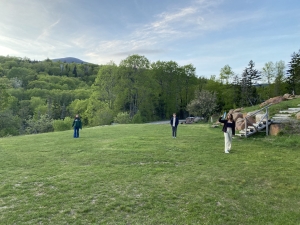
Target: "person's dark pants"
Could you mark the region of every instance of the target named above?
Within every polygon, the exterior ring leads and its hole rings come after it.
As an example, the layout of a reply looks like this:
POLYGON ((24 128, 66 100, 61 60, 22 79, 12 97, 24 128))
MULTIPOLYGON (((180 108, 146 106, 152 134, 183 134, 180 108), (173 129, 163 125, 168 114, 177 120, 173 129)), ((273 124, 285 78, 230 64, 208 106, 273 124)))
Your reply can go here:
POLYGON ((74 128, 74 138, 79 138, 79 128, 75 127, 74 128))
POLYGON ((172 125, 172 136, 175 137, 176 137, 177 131, 177 127, 175 126, 174 128, 172 125))

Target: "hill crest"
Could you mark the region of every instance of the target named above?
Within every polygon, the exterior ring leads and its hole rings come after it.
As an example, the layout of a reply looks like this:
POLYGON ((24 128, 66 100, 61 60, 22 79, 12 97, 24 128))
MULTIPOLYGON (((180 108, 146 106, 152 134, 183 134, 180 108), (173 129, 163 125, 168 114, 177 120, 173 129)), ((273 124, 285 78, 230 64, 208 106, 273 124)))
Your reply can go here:
POLYGON ((88 63, 77 58, 71 57, 65 57, 63 58, 50 59, 54 62, 58 62, 59 61, 67 63, 88 63))

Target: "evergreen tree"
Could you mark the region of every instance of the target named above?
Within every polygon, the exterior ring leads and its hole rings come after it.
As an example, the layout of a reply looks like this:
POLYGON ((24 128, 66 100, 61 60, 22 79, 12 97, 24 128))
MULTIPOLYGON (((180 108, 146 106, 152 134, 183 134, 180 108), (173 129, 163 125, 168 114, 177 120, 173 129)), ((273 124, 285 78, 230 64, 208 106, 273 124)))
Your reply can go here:
POLYGON ((291 93, 296 94, 296 93, 299 94, 300 90, 300 49, 297 54, 294 52, 291 57, 292 57, 291 60, 288 65, 287 76, 288 76, 287 78, 288 88, 291 93))
POLYGON ((72 74, 73 72, 74 77, 75 77, 79 76, 77 74, 77 69, 75 64, 72 74))
POLYGON ((258 97, 256 90, 256 88, 252 85, 257 84, 257 81, 261 79, 261 75, 259 71, 255 69, 254 68, 255 65, 253 61, 251 59, 247 67, 246 67, 242 74, 241 85, 241 91, 242 95, 241 98, 241 102, 242 106, 244 106, 253 105, 257 103, 258 97))

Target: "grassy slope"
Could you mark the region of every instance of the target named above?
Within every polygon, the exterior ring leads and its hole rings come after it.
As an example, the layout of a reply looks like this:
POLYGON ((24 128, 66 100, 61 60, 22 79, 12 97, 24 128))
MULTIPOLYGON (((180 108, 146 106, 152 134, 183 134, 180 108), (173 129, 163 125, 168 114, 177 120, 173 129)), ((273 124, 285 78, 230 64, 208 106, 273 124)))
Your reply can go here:
MULTIPOLYGON (((286 109, 291 108, 300 107, 300 106, 298 106, 300 103, 300 98, 296 98, 296 99, 289 100, 280 102, 281 103, 271 105, 269 108, 269 112, 270 116, 272 116, 277 113, 281 110, 288 110, 286 109)), ((253 112, 259 109, 260 109, 259 105, 257 105, 250 107, 246 107, 243 112, 253 112)))
POLYGON ((72 139, 72 131, 4 138, 0 139, 0 224, 236 224, 300 224, 300 181, 299 136, 281 137, 266 137, 259 135, 246 139, 235 137, 231 154, 223 154, 223 135, 220 128, 210 128, 207 124, 179 125, 177 139, 172 139, 170 125, 143 125, 120 125, 83 129, 79 139, 72 139))

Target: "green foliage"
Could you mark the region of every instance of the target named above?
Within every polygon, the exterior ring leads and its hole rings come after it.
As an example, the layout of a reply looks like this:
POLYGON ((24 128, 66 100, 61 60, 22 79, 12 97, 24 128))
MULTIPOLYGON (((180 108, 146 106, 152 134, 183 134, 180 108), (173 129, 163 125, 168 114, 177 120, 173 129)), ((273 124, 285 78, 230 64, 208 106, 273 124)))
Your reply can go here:
POLYGON ((112 120, 113 116, 112 112, 113 112, 109 107, 108 103, 101 101, 98 100, 98 96, 96 92, 94 92, 90 98, 89 98, 87 107, 84 113, 84 116, 88 118, 89 124, 89 125, 94 126, 109 124, 112 120))
POLYGON ((114 116, 114 112, 110 109, 107 107, 104 108, 98 109, 95 114, 92 118, 89 118, 90 123, 89 124, 93 126, 106 125, 112 124, 114 116))
POLYGON ((229 79, 234 76, 234 72, 233 72, 231 67, 229 65, 225 65, 222 69, 221 67, 220 73, 220 77, 221 83, 224 83, 225 80, 227 85, 229 83, 229 79))
POLYGON ((132 119, 132 123, 138 124, 139 123, 143 123, 143 121, 144 123, 143 118, 139 110, 133 117, 132 119))
POLYGON ((77 114, 79 114, 84 125, 87 125, 89 120, 88 115, 86 115, 86 110, 88 106, 89 102, 89 99, 81 100, 77 99, 72 102, 71 103, 68 107, 69 110, 71 115, 73 115, 73 117, 77 114))
POLYGON ((245 107, 246 106, 255 105, 259 103, 258 94, 257 96, 257 91, 254 85, 257 81, 261 79, 261 75, 259 71, 255 69, 254 70, 255 64, 251 59, 247 67, 246 67, 242 74, 241 85, 241 102, 240 100, 241 105, 245 107))
POLYGON ((22 87, 27 87, 28 83, 36 79, 36 75, 34 71, 30 69, 19 67, 13 67, 12 70, 11 68, 7 74, 7 77, 10 79, 15 78, 19 79, 22 83, 22 87))
POLYGON ((288 69, 289 78, 285 81, 285 65, 283 61, 266 64, 264 75, 270 84, 263 87, 254 86, 255 81, 259 79, 260 73, 254 69, 254 62, 250 61, 241 78, 234 74, 230 66, 226 64, 220 71, 220 79, 216 79, 216 75, 212 75, 210 79, 196 76, 196 68, 191 64, 181 66, 175 61, 159 61, 151 63, 145 56, 137 55, 131 55, 121 61, 119 66, 112 62, 106 65, 82 64, 59 62, 53 62, 49 59, 40 62, 26 58, 0 56, 0 110, 5 108, 10 110, 13 116, 18 117, 23 125, 20 129, 20 135, 26 128, 26 119, 31 118, 38 121, 41 116, 46 115, 55 120, 71 117, 79 113, 85 126, 94 126, 110 124, 119 112, 129 112, 128 122, 140 123, 144 122, 167 119, 175 112, 181 120, 190 115, 186 107, 194 98, 195 91, 206 91, 215 93, 216 103, 215 111, 227 110, 251 104, 255 105, 266 99, 275 95, 281 95, 288 90, 291 94, 291 84, 298 85, 298 68, 299 54, 294 53, 288 69))
POLYGON ((1 67, 1 63, 0 66, 0 77, 4 76, 5 72, 5 70, 1 67))
POLYGON ((52 90, 50 89, 67 90, 73 90, 81 88, 85 88, 88 87, 85 83, 76 78, 65 77, 57 76, 50 76, 46 74, 42 74, 38 75, 36 80, 29 82, 28 87, 29 88, 31 89, 36 88, 45 89, 52 90))
POLYGON ((106 101, 109 105, 109 109, 114 109, 114 103, 117 96, 117 92, 118 80, 118 68, 113 62, 109 64, 101 67, 95 80, 93 87, 94 92, 97 92, 98 98, 102 101, 106 101))
POLYGON ((287 72, 288 76, 287 75, 288 92, 291 93, 296 93, 294 94, 300 93, 300 48, 297 53, 295 52, 293 53, 291 57, 291 61, 289 63, 287 72))
POLYGON ((70 130, 72 127, 73 119, 69 117, 66 117, 62 120, 53 120, 53 127, 55 132, 60 131, 70 130))
POLYGON ((8 99, 10 95, 8 93, 5 86, 6 85, 0 84, 0 110, 1 110, 5 109, 8 105, 8 99))
POLYGON ((29 134, 35 134, 42 133, 51 132, 54 130, 53 127, 53 121, 47 114, 45 115, 41 115, 39 119, 30 118, 26 120, 27 125, 26 129, 26 133, 29 134))
POLYGON ((0 137, 12 135, 18 135, 21 127, 21 120, 18 116, 14 115, 13 115, 11 110, 6 110, 4 111, 0 111, 0 137))
POLYGON ((120 112, 120 114, 119 112, 115 118, 114 117, 114 122, 117 123, 123 124, 127 124, 131 123, 131 119, 129 113, 127 112, 120 112))

